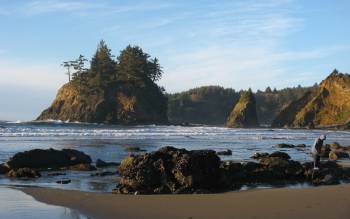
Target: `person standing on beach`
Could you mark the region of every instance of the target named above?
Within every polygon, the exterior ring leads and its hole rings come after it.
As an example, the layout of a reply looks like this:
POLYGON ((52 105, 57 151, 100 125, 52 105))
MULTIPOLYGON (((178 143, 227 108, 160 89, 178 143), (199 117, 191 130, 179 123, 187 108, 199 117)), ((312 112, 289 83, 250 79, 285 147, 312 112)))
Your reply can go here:
POLYGON ((321 149, 323 145, 323 143, 326 139, 326 137, 325 135, 321 135, 320 137, 316 139, 311 149, 311 151, 314 161, 314 170, 318 170, 320 167, 320 159, 321 149))

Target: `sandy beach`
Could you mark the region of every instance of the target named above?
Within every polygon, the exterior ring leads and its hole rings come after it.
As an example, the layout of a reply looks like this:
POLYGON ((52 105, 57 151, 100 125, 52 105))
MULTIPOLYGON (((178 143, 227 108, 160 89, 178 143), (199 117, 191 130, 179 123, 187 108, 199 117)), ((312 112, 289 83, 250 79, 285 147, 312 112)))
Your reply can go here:
POLYGON ((127 195, 119 195, 104 193, 97 193, 41 188, 23 188, 22 191, 32 196, 39 201, 55 205, 67 207, 78 210, 89 217, 107 219, 111 218, 134 219, 209 219, 233 218, 242 219, 248 218, 281 219, 311 219, 315 218, 332 219, 348 219, 350 216, 350 185, 338 185, 313 188, 299 189, 286 188, 253 190, 238 192, 232 192, 219 194, 199 195, 127 195))

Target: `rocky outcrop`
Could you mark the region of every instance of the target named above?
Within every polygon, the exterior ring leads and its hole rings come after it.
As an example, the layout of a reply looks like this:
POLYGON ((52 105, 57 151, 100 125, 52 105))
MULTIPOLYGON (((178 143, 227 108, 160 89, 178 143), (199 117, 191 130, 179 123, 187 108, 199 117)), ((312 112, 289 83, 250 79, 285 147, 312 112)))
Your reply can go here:
POLYGON ((218 189, 218 179, 220 175, 219 167, 220 165, 220 160, 214 151, 208 150, 188 151, 184 149, 178 149, 171 147, 165 147, 155 152, 149 153, 143 155, 131 156, 123 160, 119 167, 119 172, 122 177, 119 186, 113 191, 116 193, 121 193, 126 194, 138 192, 140 194, 179 193, 189 193, 207 191, 213 191, 218 189))
POLYGON ((101 168, 113 166, 119 166, 120 164, 121 163, 113 162, 107 162, 100 159, 97 159, 96 162, 96 166, 97 168, 101 168))
POLYGON ((21 168, 14 170, 10 170, 7 174, 8 177, 19 178, 37 178, 41 176, 39 172, 33 169, 29 168, 21 168))
POLYGON ((134 88, 131 82, 127 82, 121 83, 117 82, 106 87, 88 88, 83 91, 76 85, 72 82, 64 85, 59 91, 55 99, 49 108, 43 111, 37 120, 49 120, 74 121, 94 123, 127 124, 163 124, 167 123, 167 100, 158 86, 152 82, 147 85, 149 86, 134 88))
POLYGON ((255 127, 259 126, 257 117, 256 106, 255 98, 252 92, 251 91, 247 91, 242 93, 240 98, 238 102, 234 107, 227 120, 226 125, 227 127, 234 128, 242 128, 255 127))
POLYGON ((303 97, 298 100, 293 102, 283 110, 281 112, 272 123, 272 127, 294 127, 298 128, 302 127, 311 128, 338 127, 346 128, 350 120, 350 74, 342 74, 335 70, 332 74, 331 74, 323 81, 321 83, 318 90, 314 92, 307 92, 303 97))
POLYGON ((8 168, 16 170, 20 168, 46 169, 51 168, 59 168, 77 165, 82 164, 91 164, 91 157, 82 152, 76 150, 70 149, 57 150, 53 149, 46 149, 48 150, 40 149, 35 149, 30 151, 20 152, 16 154, 8 160, 5 164, 8 168))

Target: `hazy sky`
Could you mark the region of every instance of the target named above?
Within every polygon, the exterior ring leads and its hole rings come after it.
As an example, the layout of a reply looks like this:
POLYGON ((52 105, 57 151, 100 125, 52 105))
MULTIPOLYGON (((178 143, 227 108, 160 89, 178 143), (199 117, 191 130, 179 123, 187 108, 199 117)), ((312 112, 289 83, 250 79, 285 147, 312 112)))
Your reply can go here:
POLYGON ((219 0, 175 0, 171 1, 163 0, 126 1, 46 0, 31 1, 27 0, 0 0, 0 119, 13 120, 29 120, 34 118, 51 103, 59 87, 68 81, 60 65, 61 61, 76 59, 80 53, 90 58, 94 52, 99 41, 104 38, 116 56, 127 44, 138 45, 151 55, 158 57, 164 69, 163 79, 159 83, 170 93, 204 85, 220 85, 237 89, 263 89, 267 86, 282 88, 287 86, 310 85, 320 81, 335 68, 343 72, 350 72, 350 1, 344 0, 323 1, 315 0, 219 0))

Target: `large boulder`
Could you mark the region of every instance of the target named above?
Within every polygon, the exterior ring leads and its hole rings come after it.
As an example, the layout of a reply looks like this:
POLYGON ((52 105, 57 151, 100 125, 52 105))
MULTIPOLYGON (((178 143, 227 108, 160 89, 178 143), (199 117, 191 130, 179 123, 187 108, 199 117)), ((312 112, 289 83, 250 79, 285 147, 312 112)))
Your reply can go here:
POLYGON ((328 185, 339 184, 340 180, 344 179, 345 172, 342 167, 339 166, 336 162, 332 161, 327 161, 325 162, 321 162, 321 164, 319 170, 314 170, 313 167, 313 163, 311 162, 307 162, 303 164, 304 174, 305 179, 310 182, 314 185, 328 185))
POLYGON ((155 152, 149 153, 142 155, 132 156, 128 157, 122 161, 119 167, 119 172, 122 177, 119 186, 113 191, 116 193, 132 193, 137 192, 142 194, 165 193, 192 193, 200 191, 207 191, 209 192, 218 189, 219 186, 218 179, 220 175, 220 160, 215 151, 209 150, 200 150, 188 151, 184 149, 178 149, 171 147, 165 147, 155 152))
POLYGON ((242 128, 257 127, 259 126, 258 121, 256 107, 256 103, 255 98, 253 93, 249 90, 250 91, 244 92, 242 93, 240 98, 238 102, 234 107, 227 120, 226 125, 227 127, 232 128, 242 128))
POLYGON ((35 149, 30 151, 20 152, 16 154, 7 161, 5 165, 9 168, 14 170, 25 167, 30 168, 39 169, 54 168, 58 168, 76 165, 79 164, 91 164, 91 157, 82 152, 76 150, 70 149, 57 150, 53 149, 46 149, 48 150, 40 149, 35 149))

